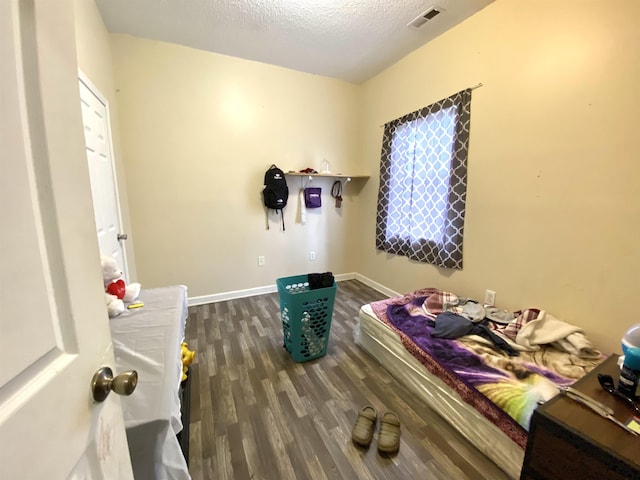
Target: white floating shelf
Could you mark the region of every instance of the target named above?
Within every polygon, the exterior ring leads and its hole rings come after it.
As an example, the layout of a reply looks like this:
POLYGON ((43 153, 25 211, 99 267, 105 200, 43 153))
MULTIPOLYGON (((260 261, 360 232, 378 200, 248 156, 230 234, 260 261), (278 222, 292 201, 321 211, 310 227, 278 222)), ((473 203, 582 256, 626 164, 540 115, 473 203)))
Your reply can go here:
POLYGON ((341 178, 349 178, 353 179, 362 178, 370 178, 370 175, 350 175, 339 173, 334 174, 332 173, 313 173, 291 172, 285 172, 285 175, 289 176, 312 177, 318 177, 341 178))

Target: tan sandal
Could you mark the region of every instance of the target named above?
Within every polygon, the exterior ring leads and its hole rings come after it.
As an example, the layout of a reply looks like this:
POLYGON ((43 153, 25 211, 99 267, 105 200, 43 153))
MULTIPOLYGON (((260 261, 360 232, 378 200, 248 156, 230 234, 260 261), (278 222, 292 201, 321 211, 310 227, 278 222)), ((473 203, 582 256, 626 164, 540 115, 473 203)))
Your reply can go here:
POLYGON ((400 443, 400 422, 398 416, 392 412, 386 412, 381 416, 380 425, 380 429, 377 443, 379 452, 384 453, 394 453, 398 451, 400 443))
POLYGON ((364 446, 369 446, 372 440, 377 420, 377 410, 372 406, 369 405, 365 406, 359 411, 357 419, 352 431, 352 439, 354 443, 364 446))

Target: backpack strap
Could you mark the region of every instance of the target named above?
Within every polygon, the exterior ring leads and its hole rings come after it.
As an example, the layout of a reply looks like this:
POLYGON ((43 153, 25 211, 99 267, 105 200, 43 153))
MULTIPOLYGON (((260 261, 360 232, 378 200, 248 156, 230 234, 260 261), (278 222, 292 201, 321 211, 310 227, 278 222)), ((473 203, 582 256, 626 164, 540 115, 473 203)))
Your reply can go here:
MULTIPOLYGON (((269 213, 269 209, 267 208, 265 209, 266 217, 266 229, 269 230, 270 230, 269 219, 268 215, 269 213)), ((281 214, 281 218, 283 230, 283 233, 286 229, 285 228, 284 216, 283 209, 279 209, 279 210, 281 214)), ((278 211, 277 209, 276 212, 278 211)))

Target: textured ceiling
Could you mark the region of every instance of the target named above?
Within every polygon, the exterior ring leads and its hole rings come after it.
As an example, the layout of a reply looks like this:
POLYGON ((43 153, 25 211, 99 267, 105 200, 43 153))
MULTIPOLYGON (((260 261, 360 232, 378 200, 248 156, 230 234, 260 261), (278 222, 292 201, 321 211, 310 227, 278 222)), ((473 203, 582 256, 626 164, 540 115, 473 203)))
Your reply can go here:
POLYGON ((385 69, 411 52, 483 8, 494 0, 229 0, 95 0, 108 31, 179 44, 218 53, 281 66, 305 72, 338 78, 354 83, 361 83, 385 69), (418 29, 408 28, 407 24, 433 5, 443 12, 418 29))

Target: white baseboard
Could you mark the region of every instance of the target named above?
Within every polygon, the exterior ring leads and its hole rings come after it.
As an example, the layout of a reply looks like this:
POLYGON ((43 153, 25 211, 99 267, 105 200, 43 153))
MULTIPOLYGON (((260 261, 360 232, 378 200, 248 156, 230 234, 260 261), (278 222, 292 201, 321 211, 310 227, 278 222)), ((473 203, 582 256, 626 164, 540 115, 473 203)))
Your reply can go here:
MULTIPOLYGON (((265 286, 248 289, 225 292, 217 294, 213 294, 188 298, 188 306, 194 306, 247 297, 277 292, 277 286, 274 284, 265 286)), ((336 282, 348 280, 356 279, 382 293, 389 296, 397 296, 398 294, 376 282, 375 282, 360 274, 356 273, 347 273, 335 275, 336 282)))
POLYGON ((351 273, 339 274, 335 275, 335 278, 336 282, 355 279, 357 275, 357 273, 351 273))
POLYGON ((388 297, 392 297, 399 296, 400 294, 374 281, 363 275, 356 273, 354 278, 359 281, 383 294, 387 295, 388 297))
POLYGON ((277 288, 275 284, 271 285, 242 290, 230 291, 217 294, 213 294, 188 298, 188 305, 193 306, 235 299, 277 292, 277 288))

